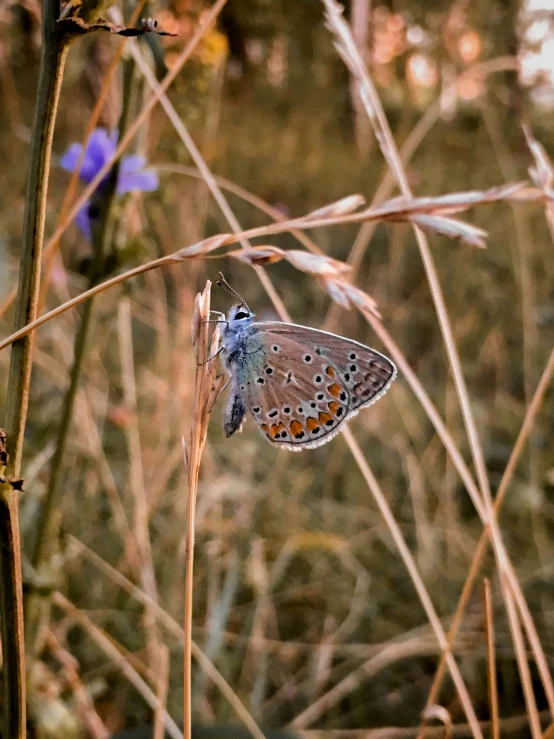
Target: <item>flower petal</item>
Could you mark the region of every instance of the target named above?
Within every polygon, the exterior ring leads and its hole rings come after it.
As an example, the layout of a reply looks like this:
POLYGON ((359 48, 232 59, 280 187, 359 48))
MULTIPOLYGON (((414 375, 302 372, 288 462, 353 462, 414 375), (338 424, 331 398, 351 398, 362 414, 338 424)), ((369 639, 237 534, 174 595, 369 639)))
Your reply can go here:
POLYGON ((63 169, 69 172, 73 172, 77 165, 82 149, 82 145, 78 143, 73 143, 67 150, 60 160, 60 164, 63 169))
MULTIPOLYGON (((77 143, 73 143, 62 157, 60 161, 61 167, 67 171, 72 172, 76 169, 82 150, 82 145, 77 143)), ((94 177, 98 171, 93 160, 88 156, 88 149, 83 158, 79 175, 81 180, 88 184, 94 177)))
POLYGON ((150 170, 145 169, 129 174, 120 173, 118 180, 117 194, 125 194, 134 191, 150 192, 158 189, 159 181, 157 174, 150 170))
MULTIPOLYGON (((117 141, 117 131, 109 135, 104 128, 100 128, 93 131, 88 141, 79 174, 80 179, 85 183, 89 184, 108 160, 114 153, 117 141)), ((60 163, 63 169, 71 172, 75 170, 82 151, 82 145, 78 143, 73 143, 61 158, 60 163)))
POLYGON ((133 174, 138 172, 146 167, 146 160, 144 156, 134 154, 136 155, 127 155, 122 159, 120 169, 120 173, 124 175, 133 174))
POLYGON ((116 148, 117 136, 117 132, 110 134, 104 128, 98 128, 93 131, 90 137, 87 145, 85 158, 88 165, 86 171, 84 165, 81 171, 80 178, 87 184, 93 179, 105 164, 112 156, 116 148))
POLYGON ((92 228, 90 219, 89 215, 90 201, 86 201, 77 214, 75 218, 75 222, 81 232, 86 239, 90 242, 92 242, 92 228))

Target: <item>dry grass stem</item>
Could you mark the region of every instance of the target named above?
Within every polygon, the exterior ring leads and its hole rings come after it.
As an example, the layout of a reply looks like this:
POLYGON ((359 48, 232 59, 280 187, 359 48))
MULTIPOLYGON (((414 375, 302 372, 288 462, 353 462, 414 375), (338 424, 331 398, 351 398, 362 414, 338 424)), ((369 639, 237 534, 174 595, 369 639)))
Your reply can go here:
POLYGON ((158 705, 154 715, 154 720, 153 739, 164 739, 165 735, 164 717, 166 709, 169 685, 169 669, 170 665, 169 660, 169 648, 164 644, 159 644, 157 654, 157 659, 155 673, 157 680, 157 688, 156 693, 158 700, 158 705))
POLYGON ((489 579, 485 578, 483 582, 483 607, 487 652, 487 667, 488 679, 489 707, 491 726, 491 739, 500 739, 497 673, 495 645, 495 635, 493 607, 490 583, 489 579))
MULTIPOLYGON (((491 539, 501 574, 500 578, 513 637, 517 634, 517 624, 512 620, 513 612, 506 601, 509 595, 504 588, 505 581, 509 581, 511 589, 518 594, 518 605, 523 611, 526 625, 538 663, 542 681, 552 710, 554 711, 554 691, 550 674, 540 641, 536 637, 530 614, 526 610, 526 604, 514 574, 509 565, 495 517, 482 447, 478 436, 458 353, 438 277, 426 238, 419 228, 414 229, 452 370, 480 487, 487 514, 487 520, 491 528, 491 539)), ((335 44, 339 53, 360 85, 360 93, 383 154, 395 176, 404 198, 413 198, 399 154, 373 82, 354 44, 348 27, 342 17, 340 6, 333 0, 323 0, 327 13, 327 20, 330 30, 335 36, 335 44)), ((525 665, 522 660, 517 660, 524 679, 525 665)), ((527 704, 532 706, 531 699, 527 695, 527 704)))
POLYGON ((158 710, 163 711, 165 729, 172 739, 182 739, 182 733, 178 726, 165 710, 159 699, 132 665, 129 659, 122 654, 115 645, 113 640, 94 624, 87 615, 78 609, 61 593, 57 592, 53 594, 53 602, 61 609, 77 624, 84 630, 97 645, 113 662, 117 666, 154 712, 158 710))
MULTIPOLYGON (((393 220, 427 217, 422 215, 406 216, 407 211, 413 212, 410 204, 395 205, 380 208, 372 212, 367 211, 349 216, 311 220, 310 216, 242 231, 235 218, 228 214, 236 228, 236 234, 221 234, 210 237, 190 246, 180 249, 172 254, 156 259, 108 279, 32 321, 0 342, 0 350, 28 335, 46 322, 111 287, 141 274, 157 268, 186 261, 190 259, 205 258, 209 253, 226 245, 240 242, 249 250, 246 254, 239 252, 228 252, 217 256, 221 258, 230 256, 257 266, 269 262, 285 259, 298 269, 313 275, 324 276, 331 274, 337 275, 350 270, 350 266, 328 257, 295 250, 284 250, 266 246, 250 248, 247 239, 295 230, 370 220, 387 220, 393 216, 393 220)), ((434 207, 429 205, 430 198, 425 198, 426 203, 422 206, 415 206, 416 210, 423 208, 435 211, 441 206, 434 207)), ((274 304, 279 305, 281 299, 264 284, 274 304)), ((449 199, 445 209, 451 213, 452 203, 449 199)), ((505 199, 507 193, 501 192, 498 199, 505 199)), ((335 300, 335 293, 329 289, 330 294, 335 300)), ((511 196, 511 185, 506 191, 511 196)), ((543 200, 542 195, 537 195, 536 199, 543 200)), ((489 196, 486 202, 492 202, 489 196)), ((353 294, 356 288, 351 288, 353 294)), ((220 192, 216 183, 215 188, 220 192)))
MULTIPOLYGON (((520 459, 544 399, 545 394, 554 374, 554 348, 551 353, 526 414, 498 488, 494 504, 496 517, 500 510, 520 459)), ((448 634, 448 640, 451 648, 455 641, 478 574, 481 569, 490 534, 488 525, 483 531, 474 552, 472 560, 448 634)), ((438 667, 428 699, 427 704, 432 704, 436 701, 444 675, 444 656, 438 667)))
MULTIPOLYGON (((128 448, 129 466, 129 485, 134 503, 134 519, 133 532, 139 555, 140 569, 140 576, 144 591, 148 594, 151 601, 157 602, 158 598, 148 521, 148 504, 142 459, 143 457, 138 424, 136 384, 132 333, 130 300, 125 297, 119 302, 118 317, 118 328, 120 348, 121 373, 124 403, 130 414, 130 421, 125 428, 128 448)), ((149 636, 152 653, 152 665, 156 660, 156 655, 159 649, 154 618, 147 605, 145 611, 145 627, 149 636)))
MULTIPOLYGON (((442 105, 442 95, 439 95, 432 104, 428 106, 420 119, 409 135, 400 150, 400 155, 405 167, 409 163, 422 142, 440 117, 442 105)), ((506 71, 519 69, 519 63, 516 57, 499 57, 479 64, 474 65, 448 86, 444 92, 448 94, 455 93, 463 79, 482 79, 492 74, 506 71)), ((354 273, 358 272, 366 249, 375 229, 376 222, 369 222, 361 227, 350 253, 348 263, 352 266, 354 273)), ((370 207, 376 207, 390 197, 396 182, 393 173, 388 169, 375 193, 370 207)))
MULTIPOLYGON (((475 737, 482 739, 483 735, 464 681, 457 664, 449 648, 447 638, 411 553, 378 482, 369 467, 351 431, 348 427, 343 433, 378 507, 413 583, 434 633, 441 647, 445 653, 445 659, 464 711, 475 737)), ((320 709, 319 701, 315 701, 312 705, 293 721, 291 725, 295 728, 304 728, 316 718, 320 709)))
POLYGON ((185 557, 184 653, 184 724, 183 735, 184 739, 191 739, 192 705, 192 639, 194 550, 196 503, 200 465, 213 403, 221 391, 222 384, 216 373, 216 362, 210 359, 216 355, 219 342, 219 331, 216 327, 210 343, 209 336, 210 300, 211 284, 208 280, 204 292, 197 294, 192 321, 192 339, 196 360, 194 396, 193 423, 188 444, 183 444, 184 460, 188 473, 188 494, 185 557))
MULTIPOLYGON (((170 615, 167 611, 149 598, 147 594, 104 560, 74 537, 70 536, 69 539, 72 546, 78 554, 86 559, 139 602, 145 605, 149 605, 159 621, 169 633, 181 643, 184 643, 184 634, 183 629, 170 615)), ((191 644, 192 654, 204 672, 227 700, 239 718, 255 739, 265 739, 263 734, 250 714, 231 687, 214 665, 193 640, 191 644)))
POLYGON ((102 721, 95 708, 93 700, 80 678, 78 662, 62 645, 54 632, 49 627, 46 632, 46 645, 54 657, 63 667, 66 679, 74 695, 83 724, 87 729, 93 739, 109 739, 110 733, 102 721))
MULTIPOLYGON (((267 215, 274 221, 281 223, 286 222, 287 219, 280 210, 272 206, 260 197, 231 181, 221 176, 212 175, 219 188, 237 196, 241 199, 267 215)), ((204 180, 203 176, 201 172, 195 168, 176 164, 160 164, 156 166, 156 171, 163 173, 178 174, 184 175, 196 179, 204 180)), ((321 254, 322 252, 319 246, 302 231, 295 229, 291 229, 290 234, 295 237, 298 241, 310 251, 321 254)))
MULTIPOLYGON (((402 162, 373 82, 353 43, 348 27, 342 17, 340 6, 333 0, 323 0, 327 13, 327 18, 330 29, 336 36, 336 46, 339 53, 360 85, 360 93, 382 152, 390 167, 405 199, 412 199, 412 195, 402 162)), ((488 488, 488 481, 481 447, 478 437, 458 354, 438 277, 427 241, 420 229, 415 228, 416 237, 445 343, 459 398, 483 496, 488 488)))
MULTIPOLYGON (((182 123, 174 112, 168 100, 164 105, 166 112, 171 111, 170 117, 176 129, 186 145, 210 188, 228 221, 235 232, 240 231, 238 223, 229 208, 212 176, 182 123)), ((464 685, 454 660, 450 659, 450 666, 456 674, 454 678, 458 689, 466 693, 462 697, 463 708, 469 711, 468 718, 475 727, 477 732, 479 732, 477 721, 464 685)), ((244 243, 246 237, 250 238, 254 235, 262 235, 258 229, 253 229, 230 237, 228 243, 239 239, 243 246, 249 248, 248 243, 244 243)), ((283 229, 286 225, 290 227, 292 222, 295 228, 301 227, 301 218, 287 224, 278 224, 263 228, 264 230, 283 229)), ((201 243, 189 249, 178 252, 179 255, 190 255, 191 250, 195 256, 205 250, 201 243)), ((305 222, 306 227, 314 227, 314 225, 323 225, 320 220, 308 218, 305 222)), ((215 240, 210 240, 208 247, 210 251, 219 247, 223 244, 215 240)), ((397 203, 392 206, 396 217, 406 205, 397 203)), ((460 204, 454 205, 453 200, 447 200, 446 205, 448 212, 452 212, 452 208, 457 209, 460 204)), ((282 319, 287 320, 286 312, 283 305, 276 304, 282 319)), ((145 67, 144 72, 154 90, 156 83, 145 67)), ((353 217, 347 216, 342 218, 341 222, 347 221, 353 217)), ((416 587, 424 585, 418 575, 418 582, 416 587)), ((413 570, 409 567, 410 574, 413 575, 413 571, 418 572, 413 564, 413 570)), ((406 547, 403 555, 411 556, 406 547)), ((137 53, 134 57, 140 65, 137 53)), ((262 282, 267 289, 268 281, 262 282)), ((427 594, 424 586, 421 592, 427 594)), ((422 207, 426 207, 430 204, 426 202, 422 207)), ((366 219, 367 214, 363 214, 366 219)))
MULTIPOLYGON (((354 44, 348 27, 343 19, 340 6, 333 0, 323 0, 327 13, 327 21, 330 29, 336 38, 335 44, 338 51, 360 86, 360 94, 383 154, 390 167, 404 198, 411 201, 412 195, 399 153, 373 82, 354 44)), ((482 494, 483 496, 489 488, 482 450, 470 405, 469 397, 463 376, 460 362, 442 291, 426 237, 419 228, 414 228, 416 237, 446 348, 455 383, 482 494)))
MULTIPOLYGON (((529 721, 530 728, 533 739, 540 739, 542 735, 540 718, 538 713, 523 634, 519 617, 512 593, 510 589, 510 584, 506 578, 503 590, 503 594, 516 658, 529 721)), ((499 571, 500 578, 505 577, 505 572, 499 571)))

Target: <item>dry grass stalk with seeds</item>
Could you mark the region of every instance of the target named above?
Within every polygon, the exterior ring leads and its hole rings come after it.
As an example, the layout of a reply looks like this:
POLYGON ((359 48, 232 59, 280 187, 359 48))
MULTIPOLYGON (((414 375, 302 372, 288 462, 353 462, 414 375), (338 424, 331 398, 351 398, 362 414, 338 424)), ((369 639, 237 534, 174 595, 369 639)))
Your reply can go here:
POLYGON ((217 326, 209 340, 211 283, 208 281, 204 290, 196 296, 191 324, 192 341, 196 363, 194 391, 193 419, 188 445, 183 438, 184 461, 188 474, 188 495, 186 529, 185 558, 184 648, 184 738, 191 739, 192 708, 192 636, 193 614, 193 580, 196 506, 201 460, 214 403, 221 391, 225 380, 224 376, 217 374, 217 363, 211 360, 217 352, 219 344, 219 330, 217 326))

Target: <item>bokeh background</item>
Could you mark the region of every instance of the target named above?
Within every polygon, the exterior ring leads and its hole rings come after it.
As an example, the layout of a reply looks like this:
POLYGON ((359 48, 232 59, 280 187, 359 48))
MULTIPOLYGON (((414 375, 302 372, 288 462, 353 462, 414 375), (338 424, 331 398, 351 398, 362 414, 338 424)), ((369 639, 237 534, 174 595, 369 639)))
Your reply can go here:
MULTIPOLYGON (((47 545, 49 556, 37 576, 68 600, 45 598, 31 689, 31 722, 41 736, 100 736, 153 722, 153 710, 121 663, 163 696, 174 720, 182 718, 182 636, 187 476, 180 442, 191 428, 195 364, 189 335, 194 296, 220 269, 262 320, 277 316, 253 269, 231 260, 198 260, 147 273, 97 297, 61 473, 60 536, 47 545), (159 610, 153 611, 139 599, 145 583, 133 561, 133 539, 145 516, 159 610)), ((295 721, 296 735, 348 737, 386 726, 406 730, 378 736, 416 736, 441 651, 380 513, 343 438, 297 456, 271 448, 248 421, 240 435, 224 439, 221 399, 213 415, 202 463, 196 530, 193 637, 259 724, 280 729, 295 721)), ((389 172, 346 67, 336 52, 320 0, 230 0, 170 89, 168 95, 244 228, 270 222, 254 196, 289 218, 356 192, 371 202, 389 172)), ((526 124, 548 153, 554 148, 554 6, 547 0, 349 1, 344 12, 381 99, 415 195, 436 195, 528 179, 534 162, 521 125, 526 124)), ((484 251, 436 235, 430 238, 494 494, 554 341, 554 246, 542 203, 503 203, 474 209, 462 217, 489 232, 484 251)), ((382 487, 445 628, 455 609, 483 526, 424 409, 401 374, 388 395, 350 424, 364 456, 382 487)), ((353 282, 376 300, 386 327, 427 391, 467 462, 471 456, 439 325, 412 228, 407 224, 378 224, 364 240, 357 225, 312 230, 309 235, 327 256, 355 263, 353 282)), ((132 144, 160 179, 157 190, 117 198, 111 244, 111 275, 230 229, 163 110, 157 106, 132 144)), ((4 1, 0 7, 0 292, 2 335, 10 334, 14 317, 8 299, 16 283, 31 128, 38 71, 41 11, 38 0, 4 1)), ((554 400, 550 392, 539 414, 500 515, 501 531, 551 666, 553 651, 554 400)), ((47 323, 37 334, 23 473, 26 485, 20 508, 25 557, 32 542, 40 506, 48 486, 81 307, 47 323)), ((45 237, 53 234, 69 179, 60 159, 72 143, 81 141, 120 38, 99 31, 71 46, 55 132, 45 237)), ((314 278, 280 262, 266 271, 294 321, 344 334, 383 351, 385 347, 359 314, 334 306, 314 278)), ((492 553, 488 554, 477 579, 490 578, 493 598, 499 703, 504 735, 529 736, 527 712, 492 553)), ((201 0, 150 3, 146 12, 177 37, 143 36, 139 48, 159 79, 170 68, 206 12, 201 0)), ((487 661, 481 589, 475 588, 454 650, 479 720, 488 721, 487 661)), ((87 288, 92 248, 74 224, 64 234, 51 269, 45 311, 87 288)), ((193 690, 195 718, 199 725, 220 724, 217 736, 231 736, 224 724, 241 722, 219 688, 196 663, 193 690)), ((121 111, 125 70, 133 74, 129 104, 131 120, 151 93, 131 59, 124 55, 97 125, 114 130, 121 111)), ((466 723, 457 695, 448 676, 438 699, 454 724, 466 723)), ((546 699, 531 655, 530 672, 544 725, 549 724, 546 699)), ((231 305, 229 296, 214 286, 211 306, 225 312, 231 305)), ((292 234, 262 240, 282 248, 301 248, 292 234)), ((9 349, 0 354, 2 404, 5 400, 9 349)), ((128 18, 134 5, 122 2, 118 10, 128 18)))

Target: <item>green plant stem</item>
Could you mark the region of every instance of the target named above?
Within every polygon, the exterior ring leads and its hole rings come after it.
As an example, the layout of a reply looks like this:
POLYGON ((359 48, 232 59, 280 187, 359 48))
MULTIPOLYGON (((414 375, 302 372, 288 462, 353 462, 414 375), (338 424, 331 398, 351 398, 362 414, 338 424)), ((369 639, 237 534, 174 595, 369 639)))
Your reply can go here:
MULTIPOLYGON (((72 418, 75 400, 79 384, 89 331, 92 321, 94 301, 90 300, 85 304, 74 346, 74 358, 70 376, 70 383, 64 398, 48 485, 43 505, 40 511, 32 555, 32 564, 35 571, 39 570, 41 565, 54 551, 59 517, 54 515, 59 503, 62 465, 72 418)), ((45 608, 45 599, 49 599, 50 594, 45 595, 43 591, 37 592, 31 587, 25 599, 25 639, 28 654, 32 655, 36 652, 37 639, 41 629, 43 614, 47 612, 45 608)))
MULTIPOLYGON (((73 416, 75 402, 80 381, 93 316, 94 300, 90 300, 84 306, 80 324, 74 343, 73 363, 70 374, 70 382, 63 401, 62 413, 59 425, 49 480, 37 527, 32 557, 32 564, 36 571, 50 554, 49 548, 56 547, 57 529, 59 522, 59 517, 55 515, 60 503, 63 463, 73 416)), ((112 232, 112 209, 119 172, 119 159, 112 168, 108 180, 96 199, 100 214, 98 225, 93 230, 93 246, 94 252, 89 274, 89 288, 93 287, 105 277, 106 265, 106 256, 112 232)), ((28 651, 32 650, 39 632, 42 609, 41 603, 43 596, 35 593, 30 595, 27 601, 28 614, 26 636, 28 651)), ((123 102, 119 125, 120 137, 126 128, 129 116, 133 61, 125 63, 123 102)))
POLYGON ((42 561, 52 534, 53 513, 58 496, 59 485, 61 477, 62 464, 73 413, 74 404, 79 383, 89 330, 91 323, 94 301, 90 300, 84 306, 80 324, 74 344, 74 358, 70 376, 70 382, 64 398, 62 412, 59 423, 55 449, 53 456, 48 485, 36 533, 36 537, 32 560, 34 566, 37 567, 42 561))
MULTIPOLYGON (((35 571, 39 570, 41 565, 54 551, 59 519, 55 514, 60 502, 61 480, 64 458, 84 359, 93 315, 94 301, 90 300, 84 306, 81 320, 74 344, 73 364, 71 369, 69 386, 64 397, 62 410, 48 484, 43 504, 39 516, 32 555, 32 564, 35 571)), ((28 654, 32 654, 35 650, 36 641, 40 630, 45 595, 31 590, 26 599, 26 641, 28 654)), ((89 279, 91 288, 100 278, 104 251, 104 238, 97 238, 95 246, 95 254, 89 279)))
MULTIPOLYGON (((21 252, 18 291, 16 301, 14 328, 18 330, 36 318, 38 304, 47 192, 54 127, 68 45, 56 26, 59 13, 59 0, 44 0, 40 69, 32 134, 21 252)), ((3 708, 3 739, 23 739, 26 735, 26 705, 25 660, 21 559, 18 514, 19 493, 10 487, 3 490, 0 502, 1 513, 0 532, 0 614, 3 662, 4 703, 3 708)), ((20 476, 24 435, 28 407, 34 337, 29 335, 14 343, 11 354, 5 421, 9 459, 8 474, 12 479, 20 476)))
MULTIPOLYGON (((54 126, 68 46, 55 26, 59 11, 59 0, 43 0, 43 31, 40 70, 32 138, 26 197, 18 292, 16 302, 14 328, 18 330, 36 318, 40 282, 41 262, 48 182, 54 126)), ((11 473, 15 478, 20 476, 24 434, 27 413, 32 362, 33 337, 29 335, 14 343, 12 347, 6 409, 6 430, 11 473)))

